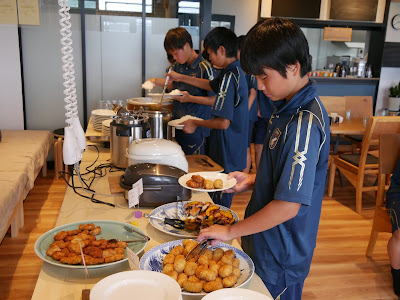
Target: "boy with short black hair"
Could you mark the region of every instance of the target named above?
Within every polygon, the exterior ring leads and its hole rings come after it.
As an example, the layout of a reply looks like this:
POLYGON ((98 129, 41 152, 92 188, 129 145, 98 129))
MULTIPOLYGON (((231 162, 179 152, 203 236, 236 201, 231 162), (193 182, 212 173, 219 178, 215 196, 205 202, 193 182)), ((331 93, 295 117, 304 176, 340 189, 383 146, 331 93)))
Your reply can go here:
MULTIPOLYGON (((211 64, 193 49, 193 45, 191 35, 183 27, 177 27, 168 31, 164 40, 164 47, 168 55, 176 62, 172 64, 172 70, 178 73, 194 77, 210 80, 215 79, 215 71, 211 64)), ((175 139, 181 146, 186 155, 197 154, 205 154, 205 140, 210 131, 208 128, 200 128, 191 134, 187 134, 180 130, 175 130, 175 139)), ((192 103, 182 103, 178 101, 173 101, 173 118, 178 119, 186 115, 190 115, 209 120, 210 116, 211 107, 207 105, 192 103)), ((167 87, 171 90, 178 89, 181 91, 186 91, 193 95, 203 98, 207 98, 215 95, 212 91, 208 91, 182 82, 169 82, 167 87)), ((165 79, 158 78, 153 78, 149 80, 159 86, 164 86, 165 79)))
POLYGON ((245 219, 232 225, 224 226, 215 225, 201 230, 198 240, 213 239, 212 244, 242 236, 242 247, 254 262, 256 272, 262 279, 274 299, 280 296, 281 300, 300 300, 305 279, 308 274, 316 242, 329 155, 329 124, 326 111, 318 97, 314 82, 310 81, 307 75, 310 66, 308 43, 301 29, 291 21, 279 17, 260 21, 248 33, 241 54, 241 61, 244 71, 257 77, 258 87, 276 106, 270 119, 259 168, 256 175, 251 175, 240 172, 235 172, 229 175, 236 178, 238 183, 228 192, 240 192, 254 184, 253 193, 245 213, 245 219), (277 101, 285 99, 283 105, 277 101))
MULTIPOLYGON (((171 73, 171 79, 175 81, 185 82, 209 90, 214 90, 217 94, 216 98, 209 103, 212 107, 210 120, 188 120, 184 122, 184 131, 189 133, 199 127, 212 128, 209 139, 209 156, 220 165, 223 166, 226 173, 243 170, 246 166, 247 137, 248 123, 248 93, 247 84, 239 62, 236 58, 237 52, 237 36, 230 30, 223 27, 217 27, 208 33, 204 41, 204 46, 213 65, 223 68, 219 77, 211 81, 182 75, 174 72, 171 73)), ((214 202, 230 208, 232 202, 233 194, 224 194, 218 193, 213 196, 214 202)), ((196 102, 200 100, 190 95, 185 94, 180 101, 191 101, 196 102)))

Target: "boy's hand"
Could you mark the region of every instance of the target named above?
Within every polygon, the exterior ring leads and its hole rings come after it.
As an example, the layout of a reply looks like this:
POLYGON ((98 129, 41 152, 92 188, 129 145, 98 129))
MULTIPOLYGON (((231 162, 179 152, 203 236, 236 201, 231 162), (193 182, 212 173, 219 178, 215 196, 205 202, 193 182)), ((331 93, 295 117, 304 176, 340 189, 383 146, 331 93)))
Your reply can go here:
POLYGON ((186 91, 182 91, 182 96, 175 95, 174 94, 173 99, 178 101, 182 103, 190 102, 190 97, 191 95, 186 91))
POLYGON ((213 239, 211 242, 211 246, 215 246, 217 244, 222 241, 226 241, 230 240, 234 238, 235 237, 231 236, 230 230, 231 226, 229 225, 214 225, 209 227, 201 229, 201 230, 197 239, 200 242, 207 239, 213 239))
POLYGON ((242 172, 235 171, 228 174, 228 179, 235 178, 237 181, 236 185, 230 189, 228 189, 222 192, 229 193, 236 193, 244 191, 254 184, 255 179, 255 175, 250 175, 246 173, 242 172))
POLYGON ((197 126, 195 122, 197 121, 195 120, 186 120, 185 122, 179 123, 183 125, 184 125, 183 131, 186 133, 191 134, 196 130, 197 126))
POLYGON ((174 71, 169 72, 171 73, 166 73, 165 76, 170 76, 169 80, 172 82, 174 81, 179 82, 181 81, 183 76, 185 76, 185 75, 178 73, 174 71))

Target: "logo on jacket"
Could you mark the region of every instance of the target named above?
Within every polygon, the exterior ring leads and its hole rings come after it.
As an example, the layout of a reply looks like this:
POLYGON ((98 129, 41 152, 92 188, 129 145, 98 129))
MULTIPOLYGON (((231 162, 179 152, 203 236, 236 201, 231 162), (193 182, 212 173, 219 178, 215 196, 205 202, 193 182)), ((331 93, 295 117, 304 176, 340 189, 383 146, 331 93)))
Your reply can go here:
POLYGON ((280 128, 276 128, 271 137, 269 143, 269 147, 270 149, 274 149, 277 144, 279 140, 280 134, 281 136, 281 131, 278 129, 280 128))

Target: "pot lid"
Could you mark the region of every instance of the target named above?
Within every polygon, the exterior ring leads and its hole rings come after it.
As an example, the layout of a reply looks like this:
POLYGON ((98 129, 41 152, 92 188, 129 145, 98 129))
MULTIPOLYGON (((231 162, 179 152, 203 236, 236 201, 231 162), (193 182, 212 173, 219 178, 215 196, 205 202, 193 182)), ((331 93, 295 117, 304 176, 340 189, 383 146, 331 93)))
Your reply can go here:
POLYGON ((149 138, 147 139, 135 140, 130 144, 129 149, 129 155, 144 156, 164 156, 173 155, 177 153, 182 150, 180 146, 176 143, 169 140, 163 139, 159 139, 149 138))

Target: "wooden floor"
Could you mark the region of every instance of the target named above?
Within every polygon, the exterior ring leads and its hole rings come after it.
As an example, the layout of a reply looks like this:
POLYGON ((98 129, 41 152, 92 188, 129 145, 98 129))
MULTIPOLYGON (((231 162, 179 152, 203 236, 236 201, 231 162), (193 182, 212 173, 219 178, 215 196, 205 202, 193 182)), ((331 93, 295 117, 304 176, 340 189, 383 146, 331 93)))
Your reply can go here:
MULTIPOLYGON (((370 233, 374 201, 374 194, 365 194, 364 203, 365 208, 361 215, 355 213, 355 191, 348 182, 344 180, 344 188, 341 188, 337 179, 334 191, 334 198, 324 197, 318 239, 310 273, 305 284, 303 296, 303 300, 322 299, 326 300, 343 299, 397 299, 392 291, 390 268, 385 246, 390 234, 383 234, 379 236, 372 260, 366 258, 365 253, 370 233)), ((42 262, 34 253, 34 244, 37 238, 55 225, 64 195, 65 187, 63 180, 54 181, 50 170, 47 178, 38 177, 32 190, 25 201, 25 225, 17 238, 11 238, 8 232, 0 246, 0 299, 30 299, 33 292, 42 262)), ((235 196, 232 208, 242 219, 245 208, 250 197, 250 191, 235 196)))

